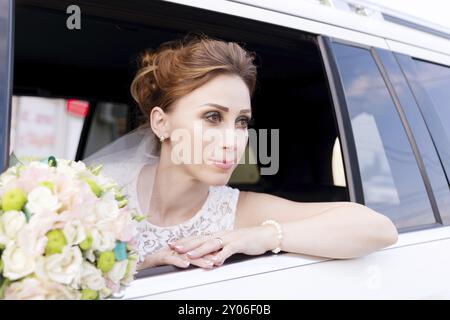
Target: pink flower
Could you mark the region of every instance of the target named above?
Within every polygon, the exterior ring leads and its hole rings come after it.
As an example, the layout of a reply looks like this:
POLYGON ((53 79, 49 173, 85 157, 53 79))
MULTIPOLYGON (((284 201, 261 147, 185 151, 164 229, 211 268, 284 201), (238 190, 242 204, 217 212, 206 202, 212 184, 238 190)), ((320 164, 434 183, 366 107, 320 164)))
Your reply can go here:
POLYGON ((17 236, 17 241, 18 245, 30 255, 35 256, 43 254, 47 242, 46 233, 51 230, 55 228, 55 224, 62 219, 56 214, 52 213, 47 214, 35 215, 30 220, 19 232, 17 236))
POLYGON ((51 169, 47 167, 43 164, 43 166, 35 165, 30 165, 21 170, 19 178, 17 179, 18 187, 25 191, 27 193, 31 192, 31 190, 38 186, 39 183, 43 181, 51 181, 55 178, 55 173, 51 169))
POLYGON ((132 219, 131 210, 121 210, 117 218, 113 222, 112 227, 114 231, 115 235, 117 239, 122 241, 127 242, 136 235, 137 231, 137 222, 132 219))

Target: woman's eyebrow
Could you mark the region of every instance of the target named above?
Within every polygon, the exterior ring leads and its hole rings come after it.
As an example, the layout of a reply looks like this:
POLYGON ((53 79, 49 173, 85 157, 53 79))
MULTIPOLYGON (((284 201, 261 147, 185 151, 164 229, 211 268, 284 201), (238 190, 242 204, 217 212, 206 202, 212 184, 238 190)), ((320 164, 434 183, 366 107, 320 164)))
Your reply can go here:
MULTIPOLYGON (((206 103, 201 105, 201 106, 205 106, 210 105, 208 106, 213 106, 226 112, 230 111, 229 110, 229 108, 215 103, 206 103)), ((246 113, 250 113, 251 111, 251 109, 241 109, 239 113, 239 114, 246 113)))

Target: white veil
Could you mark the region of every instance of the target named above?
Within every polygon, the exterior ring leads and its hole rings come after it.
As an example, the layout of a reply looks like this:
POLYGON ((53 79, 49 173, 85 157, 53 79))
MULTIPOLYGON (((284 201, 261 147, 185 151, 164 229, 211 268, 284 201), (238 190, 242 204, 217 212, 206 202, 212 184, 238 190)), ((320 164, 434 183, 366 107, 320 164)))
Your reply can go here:
POLYGON ((158 142, 156 136, 154 135, 148 122, 140 126, 112 142, 93 154, 82 160, 86 165, 91 166, 103 165, 101 173, 109 176, 122 185, 128 184, 134 176, 134 171, 146 164, 152 164, 159 160, 158 142))

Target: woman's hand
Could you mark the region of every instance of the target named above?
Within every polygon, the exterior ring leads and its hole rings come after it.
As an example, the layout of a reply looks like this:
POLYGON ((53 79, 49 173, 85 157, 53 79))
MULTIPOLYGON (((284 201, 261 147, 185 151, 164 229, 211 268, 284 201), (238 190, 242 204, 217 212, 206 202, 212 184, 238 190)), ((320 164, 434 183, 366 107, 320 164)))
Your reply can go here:
POLYGON ((191 259, 198 259, 202 257, 213 260, 215 266, 221 266, 227 258, 236 253, 243 253, 249 255, 257 255, 264 254, 265 252, 274 248, 278 245, 277 230, 271 226, 259 226, 255 227, 243 228, 230 231, 222 231, 208 235, 198 235, 180 239, 169 244, 169 246, 179 254, 184 254, 191 259))
POLYGON ((152 254, 148 255, 145 259, 138 267, 138 270, 153 267, 163 265, 173 265, 182 268, 187 268, 190 264, 195 265, 202 268, 209 269, 215 265, 211 259, 211 256, 207 256, 193 259, 189 257, 185 254, 181 254, 175 251, 168 247, 163 247, 152 254))

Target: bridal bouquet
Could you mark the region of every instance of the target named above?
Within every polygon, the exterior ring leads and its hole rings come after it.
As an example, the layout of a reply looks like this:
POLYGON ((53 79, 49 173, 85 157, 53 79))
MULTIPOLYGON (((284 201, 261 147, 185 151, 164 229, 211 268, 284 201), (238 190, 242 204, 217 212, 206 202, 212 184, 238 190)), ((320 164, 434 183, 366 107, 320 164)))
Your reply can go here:
POLYGON ((127 204, 126 196, 122 194, 119 185, 107 177, 100 174, 101 166, 95 168, 87 167, 84 163, 50 157, 41 161, 33 160, 26 163, 19 162, 6 170, 0 177, 0 298, 9 299, 104 299, 122 290, 133 278, 136 271, 137 257, 133 244, 137 231, 137 222, 140 218, 127 204))

